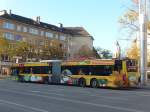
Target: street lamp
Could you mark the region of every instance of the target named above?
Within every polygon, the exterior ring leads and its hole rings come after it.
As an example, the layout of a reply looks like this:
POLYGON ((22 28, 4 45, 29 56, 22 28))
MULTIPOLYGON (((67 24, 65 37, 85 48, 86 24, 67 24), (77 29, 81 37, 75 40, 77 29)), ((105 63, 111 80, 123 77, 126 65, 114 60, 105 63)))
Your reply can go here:
POLYGON ((142 85, 146 85, 147 79, 146 75, 147 67, 147 0, 139 0, 139 17, 140 33, 140 56, 141 54, 140 63, 140 67, 141 79, 141 83, 142 85))

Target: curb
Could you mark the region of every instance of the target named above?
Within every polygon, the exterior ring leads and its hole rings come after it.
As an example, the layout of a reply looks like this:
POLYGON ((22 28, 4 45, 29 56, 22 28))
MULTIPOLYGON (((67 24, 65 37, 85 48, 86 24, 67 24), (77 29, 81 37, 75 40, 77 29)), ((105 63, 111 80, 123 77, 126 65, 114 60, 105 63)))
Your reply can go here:
POLYGON ((2 76, 2 78, 0 75, 0 80, 17 80, 19 79, 15 76, 4 76, 6 77, 2 76))

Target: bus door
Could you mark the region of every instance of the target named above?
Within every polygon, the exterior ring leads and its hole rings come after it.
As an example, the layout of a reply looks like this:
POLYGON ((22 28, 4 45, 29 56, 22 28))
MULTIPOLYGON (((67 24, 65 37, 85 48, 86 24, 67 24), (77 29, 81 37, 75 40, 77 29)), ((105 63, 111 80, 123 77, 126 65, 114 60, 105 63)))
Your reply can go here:
POLYGON ((61 79, 61 62, 52 62, 52 73, 51 82, 55 84, 59 84, 61 79))
POLYGON ((116 78, 116 82, 117 86, 122 87, 124 86, 124 82, 126 82, 126 74, 122 73, 124 72, 123 67, 123 61, 121 60, 115 60, 114 70, 116 78))
POLYGON ((139 78, 138 69, 138 65, 136 60, 127 60, 126 63, 128 76, 129 78, 129 84, 131 87, 134 86, 138 85, 139 78))

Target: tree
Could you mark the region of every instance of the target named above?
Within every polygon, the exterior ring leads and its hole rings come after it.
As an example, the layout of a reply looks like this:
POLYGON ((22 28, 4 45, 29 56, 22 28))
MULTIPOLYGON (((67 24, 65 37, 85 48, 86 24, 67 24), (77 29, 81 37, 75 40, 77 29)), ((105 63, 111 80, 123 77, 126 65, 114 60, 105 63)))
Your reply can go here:
POLYGON ((111 59, 112 58, 112 54, 110 50, 103 49, 99 47, 95 49, 97 50, 97 51, 100 57, 100 58, 105 59, 111 59))
MULTIPOLYGON (((130 38, 134 37, 136 37, 132 35, 139 31, 138 18, 139 17, 138 10, 138 2, 135 2, 139 0, 132 0, 132 2, 133 6, 129 8, 128 9, 122 16, 122 17, 119 18, 119 22, 122 27, 122 29, 128 31, 127 33, 129 34, 130 38)), ((139 54, 140 50, 139 52, 139 47, 136 46, 138 45, 133 44, 132 43, 131 48, 128 49, 127 54, 128 57, 138 59, 140 55, 139 54)), ((150 30, 150 21, 149 21, 146 23, 147 25, 148 30, 150 30)), ((150 61, 150 54, 149 50, 147 54, 148 58, 149 63, 150 61)), ((137 36, 136 38, 138 38, 137 36)))
POLYGON ((133 37, 134 34, 138 32, 136 31, 139 31, 138 18, 139 15, 138 10, 138 6, 137 2, 136 2, 133 0, 131 0, 132 5, 130 6, 128 6, 128 8, 124 13, 119 19, 118 21, 121 27, 121 30, 127 32, 125 33, 129 35, 127 36, 131 38, 132 37, 133 37))
POLYGON ((42 45, 37 46, 23 41, 13 41, 3 38, 5 37, 0 36, 0 57, 2 60, 2 57, 9 57, 10 61, 13 61, 16 56, 22 57, 22 61, 27 61, 27 59, 31 59, 33 61, 32 59, 34 58, 37 61, 41 59, 52 59, 57 58, 62 59, 64 56, 65 51, 63 49, 62 45, 59 40, 54 39, 52 40, 48 40, 48 44, 42 45))
MULTIPOLYGON (((126 32, 126 35, 127 33, 130 39, 133 38, 135 39, 136 36, 136 40, 140 37, 137 37, 137 33, 139 32, 139 12, 138 7, 139 9, 138 4, 138 0, 131 0, 132 4, 133 5, 129 7, 123 15, 119 18, 119 22, 121 26, 121 29, 126 32)), ((132 43, 131 48, 128 49, 127 54, 128 57, 138 59, 139 57, 139 47, 136 47, 138 46, 134 44, 134 41, 133 44, 132 43)), ((150 23, 149 21, 146 23, 147 25, 148 30, 150 30, 150 23)))
POLYGON ((11 54, 12 57, 17 56, 22 57, 23 61, 25 61, 29 58, 33 58, 35 55, 34 47, 35 49, 34 45, 32 45, 26 42, 20 41, 16 41, 18 42, 14 42, 12 48, 11 47, 12 56, 11 54))
POLYGON ((130 47, 127 51, 127 57, 131 58, 132 59, 137 59, 138 61, 140 54, 139 47, 137 45, 137 40, 134 40, 132 44, 131 49, 130 47))
POLYGON ((77 55, 78 57, 82 57, 87 58, 94 57, 93 49, 92 51, 87 45, 84 45, 82 46, 81 47, 78 51, 77 55))
POLYGON ((7 54, 8 52, 9 47, 9 43, 5 38, 1 37, 0 38, 0 56, 1 60, 0 58, 1 62, 3 60, 6 60, 4 59, 7 54), (2 58, 3 58, 3 59, 2 59, 2 58))
MULTIPOLYGON (((135 34, 138 30, 139 32, 139 24, 138 20, 139 16, 138 2, 135 2, 138 0, 131 0, 132 5, 130 6, 129 7, 124 14, 120 17, 118 21, 121 26, 121 29, 127 31, 128 31, 129 36, 132 37, 134 33, 135 34)), ((147 24, 148 30, 150 30, 150 24, 149 20, 147 24)))
POLYGON ((138 20, 138 12, 134 10, 129 9, 126 13, 125 11, 125 15, 124 13, 123 16, 119 18, 119 22, 121 26, 121 29, 125 30, 127 33, 128 31, 128 33, 130 37, 138 31, 139 31, 138 20))
POLYGON ((66 53, 65 49, 64 51, 62 45, 60 42, 60 41, 53 39, 54 40, 50 40, 48 44, 49 45, 42 46, 41 48, 41 52, 42 50, 41 55, 42 59, 57 59, 55 58, 59 59, 63 59, 64 58, 64 54, 66 53))

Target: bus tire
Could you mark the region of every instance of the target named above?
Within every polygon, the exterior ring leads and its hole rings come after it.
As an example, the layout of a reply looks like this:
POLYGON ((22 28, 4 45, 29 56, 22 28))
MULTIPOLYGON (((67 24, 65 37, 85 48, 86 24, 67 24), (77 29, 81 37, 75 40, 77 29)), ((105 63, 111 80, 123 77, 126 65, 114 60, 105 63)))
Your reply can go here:
POLYGON ((86 86, 86 82, 84 78, 80 78, 78 82, 78 85, 81 87, 85 87, 86 86))
POLYGON ((24 82, 24 77, 23 76, 19 76, 18 82, 19 81, 20 82, 24 82))
POLYGON ((93 88, 97 88, 98 87, 98 83, 97 79, 92 79, 90 83, 90 86, 93 88))
POLYGON ((49 79, 46 77, 45 76, 43 83, 45 84, 49 84, 49 79))

